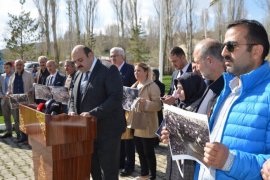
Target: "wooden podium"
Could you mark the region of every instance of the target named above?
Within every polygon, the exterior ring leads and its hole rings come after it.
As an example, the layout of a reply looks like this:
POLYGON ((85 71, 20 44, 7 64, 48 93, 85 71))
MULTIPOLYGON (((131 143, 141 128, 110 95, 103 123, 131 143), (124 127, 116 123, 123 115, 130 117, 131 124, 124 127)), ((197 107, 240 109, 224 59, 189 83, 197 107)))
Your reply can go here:
POLYGON ((96 122, 95 118, 90 118, 78 116, 69 116, 65 114, 57 115, 54 116, 45 114, 27 106, 20 104, 19 108, 20 114, 20 128, 24 133, 28 134, 29 143, 32 147, 34 171, 35 177, 36 180, 44 179, 47 180, 81 180, 90 179, 91 158, 93 151, 93 143, 96 136, 96 122))

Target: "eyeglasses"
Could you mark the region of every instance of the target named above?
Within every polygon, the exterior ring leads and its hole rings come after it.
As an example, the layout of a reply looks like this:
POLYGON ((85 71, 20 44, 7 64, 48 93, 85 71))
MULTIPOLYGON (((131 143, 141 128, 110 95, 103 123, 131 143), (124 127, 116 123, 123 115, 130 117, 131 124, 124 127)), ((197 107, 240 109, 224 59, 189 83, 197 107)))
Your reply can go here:
POLYGON ((222 47, 223 50, 225 46, 226 48, 229 52, 233 52, 236 46, 243 45, 249 45, 253 46, 254 45, 259 45, 256 43, 242 44, 237 43, 239 42, 233 41, 229 41, 225 43, 224 43, 222 47))
POLYGON ((111 55, 110 58, 115 58, 119 56, 120 55, 111 55))

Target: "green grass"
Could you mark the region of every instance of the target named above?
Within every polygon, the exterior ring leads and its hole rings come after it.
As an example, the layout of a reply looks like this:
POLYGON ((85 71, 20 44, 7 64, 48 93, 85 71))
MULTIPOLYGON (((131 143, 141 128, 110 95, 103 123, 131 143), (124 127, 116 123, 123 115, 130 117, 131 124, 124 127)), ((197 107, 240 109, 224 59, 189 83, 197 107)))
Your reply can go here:
POLYGON ((171 79, 171 75, 166 75, 164 76, 163 77, 163 82, 165 85, 165 94, 167 94, 170 88, 171 79))
POLYGON ((4 122, 4 118, 1 114, 0 119, 0 124, 3 124, 4 122))

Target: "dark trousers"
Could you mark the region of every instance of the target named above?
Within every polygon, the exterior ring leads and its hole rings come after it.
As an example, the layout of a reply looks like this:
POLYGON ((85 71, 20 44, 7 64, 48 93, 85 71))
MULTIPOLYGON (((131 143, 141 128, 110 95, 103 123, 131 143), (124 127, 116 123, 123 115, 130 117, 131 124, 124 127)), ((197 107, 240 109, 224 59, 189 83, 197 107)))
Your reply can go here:
POLYGON ((127 140, 121 140, 120 158, 120 169, 125 169, 127 171, 134 171, 135 165, 135 146, 134 141, 133 139, 129 139, 127 140))
POLYGON ((135 144, 137 152, 138 153, 141 167, 141 176, 145 176, 149 175, 149 171, 150 169, 150 174, 153 179, 156 177, 156 158, 154 148, 156 140, 156 138, 146 138, 134 137, 135 144))
POLYGON ((92 156, 91 173, 93 180, 118 180, 119 166, 120 143, 120 138, 121 134, 117 137, 99 137, 97 141, 95 141, 94 146, 94 152, 92 156))

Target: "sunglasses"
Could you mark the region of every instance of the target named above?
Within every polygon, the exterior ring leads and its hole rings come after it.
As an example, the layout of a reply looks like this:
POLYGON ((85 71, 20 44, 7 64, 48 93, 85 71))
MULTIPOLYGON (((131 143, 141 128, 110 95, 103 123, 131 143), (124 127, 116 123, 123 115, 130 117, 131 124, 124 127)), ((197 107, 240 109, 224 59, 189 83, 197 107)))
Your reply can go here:
POLYGON ((225 46, 226 48, 229 52, 233 52, 236 46, 243 45, 248 45, 252 46, 255 45, 259 45, 256 43, 242 44, 237 43, 239 42, 233 41, 229 41, 225 43, 224 43, 222 47, 223 50, 225 46))

